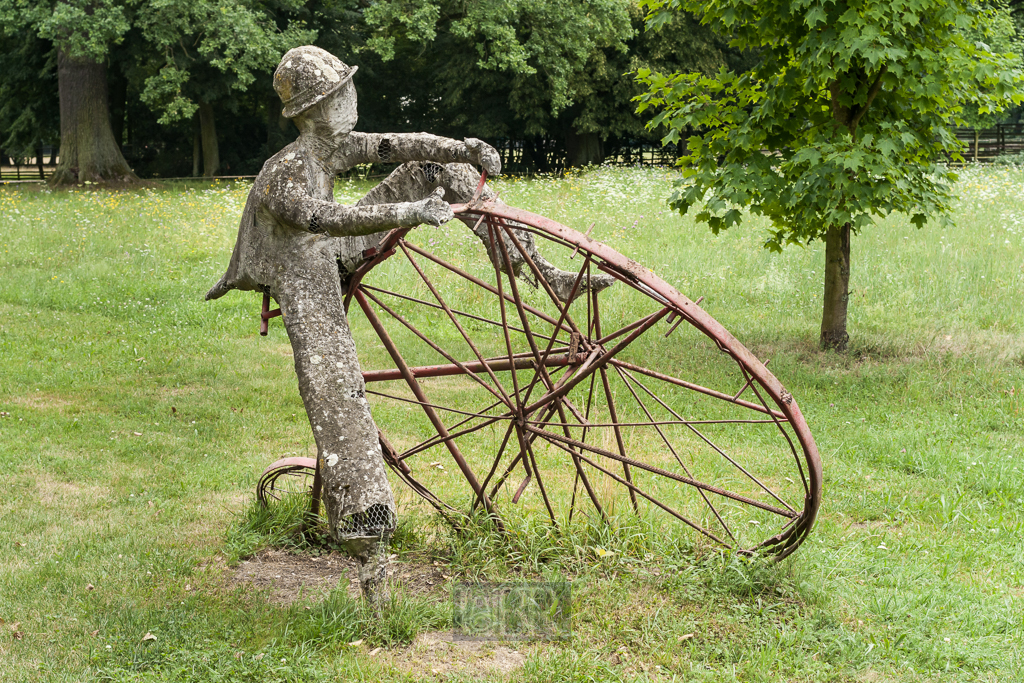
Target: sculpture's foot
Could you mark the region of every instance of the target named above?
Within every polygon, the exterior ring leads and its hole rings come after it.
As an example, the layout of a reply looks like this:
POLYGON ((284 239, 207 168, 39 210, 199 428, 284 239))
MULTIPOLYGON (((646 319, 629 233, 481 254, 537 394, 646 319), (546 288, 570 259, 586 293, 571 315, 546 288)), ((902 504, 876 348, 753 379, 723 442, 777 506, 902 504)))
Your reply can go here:
POLYGON ((390 534, 386 533, 380 535, 345 538, 342 543, 350 555, 356 558, 359 563, 358 575, 362 594, 367 601, 375 605, 382 605, 390 599, 390 585, 388 579, 388 567, 389 563, 388 546, 388 538, 390 534))
MULTIPOLYGON (((508 274, 510 262, 515 277, 535 287, 539 287, 536 276, 523 254, 524 252, 534 264, 560 301, 568 303, 577 277, 578 273, 559 269, 545 259, 539 252, 529 231, 516 229, 518 223, 510 222, 515 236, 515 243, 506 237, 502 237, 505 243, 504 253, 491 248, 493 236, 488 231, 488 227, 482 223, 477 223, 469 218, 460 218, 467 226, 471 228, 484 244, 488 251, 489 258, 503 272, 508 274)), ((584 278, 571 298, 573 300, 588 291, 599 292, 615 283, 615 277, 602 273, 591 273, 589 282, 584 278)))
MULTIPOLYGON (((537 267, 556 295, 562 301, 568 303, 573 290, 578 274, 570 271, 565 271, 557 268, 537 253, 533 258, 537 267)), ((591 273, 588 283, 586 274, 572 297, 572 301, 588 291, 600 292, 615 283, 615 278, 604 273, 591 273)))

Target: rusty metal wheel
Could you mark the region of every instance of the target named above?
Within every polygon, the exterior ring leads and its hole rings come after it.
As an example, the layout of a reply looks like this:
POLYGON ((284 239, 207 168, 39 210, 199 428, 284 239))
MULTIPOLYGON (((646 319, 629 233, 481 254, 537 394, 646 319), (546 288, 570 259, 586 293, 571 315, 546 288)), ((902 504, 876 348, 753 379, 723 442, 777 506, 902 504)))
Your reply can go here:
POLYGON ((483 506, 500 518, 517 507, 564 527, 589 519, 614 523, 636 516, 667 534, 688 528, 708 540, 739 551, 789 555, 812 528, 821 495, 821 464, 813 438, 794 399, 764 365, 704 310, 647 269, 602 244, 544 217, 500 205, 476 202, 453 207, 485 243, 458 235, 443 240, 429 230, 389 234, 349 285, 349 295, 365 315, 364 323, 350 311, 374 418, 390 440, 389 463, 421 494, 438 503, 465 511, 483 506))
POLYGON ((265 508, 271 500, 280 500, 287 495, 298 494, 311 495, 316 471, 316 462, 315 458, 299 457, 279 459, 267 467, 259 478, 256 491, 257 499, 265 508))

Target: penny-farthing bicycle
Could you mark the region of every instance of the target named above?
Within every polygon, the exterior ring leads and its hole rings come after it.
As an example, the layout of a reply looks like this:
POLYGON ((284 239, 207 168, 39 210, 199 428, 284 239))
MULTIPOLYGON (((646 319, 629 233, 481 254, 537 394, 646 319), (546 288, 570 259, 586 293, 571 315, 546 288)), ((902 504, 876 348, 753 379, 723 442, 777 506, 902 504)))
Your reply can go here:
MULTIPOLYGON (((365 317, 364 333, 377 343, 356 342, 367 351, 363 375, 387 463, 398 477, 449 519, 483 508, 501 525, 503 511, 519 508, 559 526, 640 517, 667 534, 687 529, 729 549, 786 556, 795 550, 811 530, 821 498, 822 470, 814 440, 794 398, 752 353, 699 306, 643 266, 599 242, 541 215, 477 200, 451 208, 486 234, 485 244, 467 242, 458 249, 430 245, 429 232, 391 231, 348 282, 347 304, 353 329, 358 329, 357 310, 365 317), (554 287, 531 255, 538 254, 575 277, 554 287), (598 276, 614 278, 614 285, 598 291, 598 276)), ((262 501, 293 489, 312 491, 314 510, 320 505, 315 458, 290 458, 273 463, 262 475, 257 492, 262 501)), ((263 320, 273 316, 265 298, 263 320)))

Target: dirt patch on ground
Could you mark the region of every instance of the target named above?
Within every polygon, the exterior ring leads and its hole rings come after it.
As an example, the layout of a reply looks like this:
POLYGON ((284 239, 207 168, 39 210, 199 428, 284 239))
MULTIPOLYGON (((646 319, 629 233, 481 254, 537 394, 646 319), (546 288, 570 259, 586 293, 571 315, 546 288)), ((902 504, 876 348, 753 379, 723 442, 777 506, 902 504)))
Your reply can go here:
POLYGON ((72 402, 54 395, 41 392, 34 392, 34 393, 18 396, 13 396, 8 399, 13 405, 30 408, 36 410, 57 410, 62 412, 67 408, 76 404, 72 402))
MULTIPOLYGON (((357 564, 355 560, 340 553, 332 553, 320 556, 289 553, 273 549, 263 551, 240 563, 234 570, 233 582, 267 590, 271 601, 277 604, 288 605, 300 599, 318 600, 335 588, 344 587, 353 598, 359 595, 357 564)), ((426 558, 413 556, 401 558, 393 557, 390 566, 392 581, 414 595, 434 597, 439 600, 447 599, 448 592, 445 586, 448 577, 442 573, 440 564, 435 565, 426 558)))
POLYGON ((60 481, 47 474, 40 474, 35 476, 36 496, 36 501, 48 506, 71 507, 77 507, 84 501, 94 503, 106 498, 109 492, 108 488, 71 482, 60 481))
MULTIPOLYGON (((318 601, 335 589, 344 587, 353 598, 360 596, 356 561, 338 552, 317 557, 266 549, 239 564, 233 570, 232 582, 268 591, 270 601, 279 605, 289 605, 297 601, 318 601)), ((523 666, 530 649, 544 646, 538 643, 508 644, 491 641, 456 641, 451 632, 429 632, 418 635, 410 646, 391 649, 376 649, 368 654, 379 659, 385 667, 416 676, 446 678, 453 675, 479 673, 505 675, 523 666)), ((435 563, 427 557, 414 555, 391 559, 391 579, 398 588, 412 594, 441 602, 449 599, 449 579, 441 563, 435 563)))
POLYGON ((411 646, 380 654, 385 664, 406 673, 444 677, 459 673, 507 674, 523 666, 527 655, 517 647, 490 641, 454 641, 451 632, 430 632, 418 635, 411 646))

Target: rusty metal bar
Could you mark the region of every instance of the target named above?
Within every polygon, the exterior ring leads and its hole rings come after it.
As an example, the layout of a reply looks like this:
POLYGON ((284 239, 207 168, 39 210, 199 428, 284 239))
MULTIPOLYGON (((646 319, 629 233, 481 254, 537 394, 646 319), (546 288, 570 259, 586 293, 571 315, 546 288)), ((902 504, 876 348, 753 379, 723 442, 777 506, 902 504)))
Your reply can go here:
POLYGON ((624 369, 629 370, 685 388, 759 412, 772 415, 784 421, 787 421, 786 415, 757 404, 742 400, 735 400, 729 395, 661 373, 644 368, 628 362, 615 359, 611 359, 610 363, 624 369))
POLYGON ((526 425, 527 430, 535 432, 540 436, 549 440, 559 441, 567 445, 574 445, 581 449, 590 451, 616 461, 628 463, 632 466, 694 487, 703 489, 710 492, 772 513, 787 518, 791 518, 800 514, 792 510, 785 510, 715 486, 688 477, 684 477, 655 466, 650 465, 591 445, 585 444, 573 439, 526 425))
POLYGON ((477 347, 448 306, 441 295, 409 252, 405 245, 401 244, 403 250, 410 263, 420 276, 440 305, 444 307, 445 312, 448 316, 480 362, 497 389, 505 399, 510 409, 514 407, 512 402, 499 381, 483 358, 477 347))
MULTIPOLYGON (((604 345, 610 342, 624 334, 631 331, 647 322, 654 316, 659 314, 660 310, 655 312, 641 318, 621 328, 616 331, 598 339, 593 343, 599 345, 604 345)), ((670 316, 678 313, 672 309, 668 309, 670 316)))
MULTIPOLYGON (((502 323, 502 331, 505 342, 508 361, 510 365, 513 384, 513 389, 516 399, 516 410, 521 412, 522 404, 515 364, 515 357, 513 353, 511 340, 508 329, 508 322, 501 274, 495 266, 496 281, 499 293, 498 297, 502 323)), ((494 252, 494 227, 488 224, 488 235, 492 253, 494 252)), ((553 344, 553 337, 549 343, 553 344)), ((568 358, 572 359, 571 352, 568 358)), ((517 413, 521 419, 521 414, 517 413)))
MULTIPOLYGON (((624 372, 621 368, 614 368, 635 400, 650 420, 653 420, 653 416, 627 379, 624 372)), ((659 426, 655 426, 658 432, 666 446, 672 454, 688 478, 693 476, 682 460, 663 431, 659 426)), ((718 511, 708 498, 706 493, 702 490, 698 489, 701 496, 724 529, 727 535, 736 543, 736 539, 718 511)))
MULTIPOLYGON (((413 297, 377 287, 364 284, 359 287, 365 291, 372 291, 384 294, 415 303, 438 310, 444 310, 440 305, 413 297)), ((456 309, 450 309, 457 315, 489 324, 498 327, 502 326, 499 322, 456 309)), ((509 329, 522 333, 525 331, 510 325, 509 329)), ((545 339, 550 339, 545 335, 538 334, 536 335, 545 339)))
POLYGON ((268 320, 275 317, 281 316, 282 312, 280 308, 271 311, 269 307, 270 297, 268 293, 264 292, 262 300, 261 319, 259 333, 262 336, 267 336, 268 332, 268 320))
MULTIPOLYGON (((696 523, 659 500, 641 490, 632 483, 625 480, 586 457, 587 456, 579 456, 582 460, 628 488, 631 493, 638 494, 678 519, 692 528, 710 538, 723 546, 730 547, 728 543, 716 536, 715 534, 696 523)), ((560 444, 554 444, 566 451, 566 447, 560 444)))
MULTIPOLYGON (((746 381, 742 388, 733 396, 731 400, 735 401, 750 387, 754 377, 748 375, 740 365, 741 373, 746 377, 746 381)), ((767 368, 768 364, 770 363, 770 359, 764 362, 764 366, 767 368)))
MULTIPOLYGON (((504 392, 498 393, 488 385, 475 373, 471 371, 461 362, 445 351, 437 344, 428 338, 404 318, 371 294, 365 291, 367 296, 394 318, 401 323, 435 351, 448 360, 453 363, 499 399, 505 401, 511 410, 512 406, 504 392)), ((488 366, 483 363, 484 368, 488 366)), ((366 381, 364 372, 364 383, 366 381)))
MULTIPOLYGON (((685 425, 689 429, 715 451, 729 462, 763 490, 787 508, 795 513, 795 510, 755 476, 749 472, 746 468, 726 453, 700 431, 691 425, 685 425)), ((670 407, 655 394, 645 385, 627 372, 626 374, 639 386, 667 410, 678 418, 683 419, 679 414, 670 407)))
MULTIPOLYGON (((515 234, 512 228, 505 223, 503 219, 499 219, 499 222, 530 268, 538 282, 542 283, 545 291, 551 300, 553 305, 561 312, 563 308, 559 305, 560 301, 550 285, 540 272, 532 258, 521 244, 515 234)), ((568 313, 571 302, 571 298, 564 306, 565 313, 562 317, 570 326, 572 332, 579 333, 579 328, 568 313)), ((588 289, 591 283, 588 282, 588 289)))
MULTIPOLYGON (((626 457, 626 451, 620 428, 617 424, 618 418, 605 366, 602 364, 599 368, 602 383, 605 393, 609 415, 614 426, 613 431, 620 455, 626 457)), ((593 309, 595 334, 601 337, 601 319, 597 293, 591 291, 593 309)), ((635 513, 640 514, 635 492, 631 488, 629 492, 631 503, 635 513)), ((633 484, 632 476, 628 464, 622 463, 623 469, 626 481, 633 484)))
MULTIPOLYGON (((462 363, 466 370, 456 365, 419 366, 410 368, 416 378, 423 378, 450 376, 467 374, 467 371, 480 371, 486 366, 496 373, 511 370, 511 364, 506 360, 501 361, 488 361, 484 363, 473 361, 462 363)), ((397 369, 364 372, 364 381, 368 383, 401 379, 405 376, 397 369)), ((559 355, 548 358, 546 367, 562 367, 570 364, 567 355, 559 355)), ((515 360, 515 369, 531 369, 535 367, 535 361, 530 358, 520 358, 515 360)))
MULTIPOLYGON (((445 436, 436 436, 413 447, 408 449, 398 456, 398 459, 403 461, 408 458, 439 444, 449 439, 453 440, 457 438, 480 430, 498 421, 510 419, 511 415, 505 414, 506 415, 493 416, 486 419, 481 423, 465 429, 452 432, 449 430, 445 436)), ((470 418, 450 427, 452 430, 474 418, 470 418)))
MULTIPOLYGON (((354 295, 368 320, 399 369, 416 398, 425 404, 429 403, 428 399, 378 317, 362 292, 357 290, 354 295)), ((423 410, 439 434, 465 477, 479 497, 483 495, 480 485, 467 462, 437 414, 429 405, 423 405, 423 410)), ((497 512, 490 500, 484 497, 484 505, 491 514, 497 515, 497 512)), ((501 519, 497 516, 497 524, 502 527, 501 519)))
MULTIPOLYGON (((450 264, 409 242, 404 242, 406 247, 471 282, 497 295, 498 293, 497 289, 493 286, 471 275, 451 264, 450 264)), ((555 320, 542 311, 524 303, 524 308, 532 314, 550 324, 555 325, 555 320)), ((556 329, 555 335, 559 330, 568 333, 574 330, 562 328, 561 330, 556 329)))
MULTIPOLYGON (((670 310, 666 308, 658 315, 654 317, 646 324, 635 330, 623 340, 610 350, 606 352, 594 361, 588 371, 592 372, 597 368, 602 366, 609 361, 648 329, 659 321, 670 310)), ((558 389, 551 392, 526 408, 524 412, 529 413, 548 402, 565 395, 581 381, 585 378, 587 373, 582 371, 575 374, 572 379, 558 389)))
MULTIPOLYGON (((455 409, 437 404, 425 404, 419 401, 379 392, 366 389, 365 393, 389 399, 421 406, 428 405, 433 408, 457 414, 469 416, 470 419, 475 418, 489 418, 495 416, 484 413, 474 413, 455 409)), ((500 401, 494 403, 485 410, 489 410, 498 405, 502 405, 500 401)))

